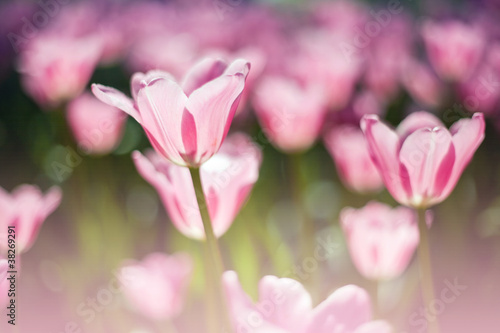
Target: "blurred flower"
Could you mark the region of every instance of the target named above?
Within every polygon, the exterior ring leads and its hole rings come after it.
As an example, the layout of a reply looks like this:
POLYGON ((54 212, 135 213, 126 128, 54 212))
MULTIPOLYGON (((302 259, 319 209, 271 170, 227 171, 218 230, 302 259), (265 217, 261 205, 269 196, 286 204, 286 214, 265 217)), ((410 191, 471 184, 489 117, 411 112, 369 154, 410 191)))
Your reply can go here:
POLYGON ((399 91, 399 78, 402 67, 412 50, 413 35, 411 27, 409 22, 412 22, 409 17, 393 17, 382 30, 381 34, 371 41, 367 50, 367 56, 366 67, 363 80, 369 90, 375 94, 380 100, 387 101, 393 99, 399 91))
POLYGON ((361 60, 358 54, 346 54, 340 46, 351 42, 350 36, 339 33, 333 34, 327 31, 315 30, 304 30, 296 37, 299 48, 296 53, 289 56, 288 64, 290 72, 304 82, 323 87, 328 106, 336 111, 346 106, 351 97, 358 79, 361 73, 361 60))
POLYGON ((356 94, 352 101, 352 112, 356 119, 356 123, 359 124, 359 120, 366 114, 376 114, 382 117, 385 113, 385 108, 383 104, 379 99, 371 90, 365 90, 356 94))
MULTIPOLYGON (((222 236, 231 225, 258 178, 259 169, 261 161, 261 152, 250 140, 245 134, 232 134, 223 144, 220 151, 200 167, 202 184, 216 238, 222 236)), ((134 162, 141 176, 156 188, 173 223, 181 233, 191 238, 204 239, 204 230, 189 170, 171 163, 155 152, 150 151, 144 156, 137 151, 133 153, 134 162)))
POLYGON ((450 21, 438 22, 428 21, 423 24, 422 34, 429 60, 435 70, 442 79, 448 81, 460 82, 470 77, 474 72, 483 54, 486 43, 486 37, 483 32, 479 27, 473 25, 469 25, 459 21, 454 20, 450 21))
MULTIPOLYGON (((407 267, 419 242, 419 234, 416 211, 402 206, 393 209, 389 206, 381 203, 372 201, 361 209, 345 208, 340 212, 340 221, 347 239, 348 248, 353 262, 360 274, 369 279, 380 280, 394 279, 403 273, 407 267)), ((430 226, 431 218, 428 214, 428 223, 430 226)))
POLYGON ((474 75, 458 86, 458 95, 465 107, 471 112, 479 111, 484 113, 488 116, 495 114, 499 110, 500 92, 500 42, 495 44, 492 44, 487 51, 485 59, 478 67, 474 75))
POLYGON ((367 139, 372 157, 382 176, 386 187, 394 198, 401 204, 418 208, 425 208, 439 203, 446 199, 454 188, 466 166, 484 138, 485 123, 483 114, 475 113, 471 119, 463 119, 456 122, 449 131, 436 116, 426 112, 415 112, 409 116, 394 130, 385 125, 376 115, 366 115, 360 123, 367 139))
POLYGON ((169 256, 163 253, 151 253, 140 262, 134 261, 125 262, 120 269, 119 278, 124 296, 132 306, 135 311, 153 320, 165 320, 173 318, 180 314, 183 308, 185 295, 192 274, 193 266, 191 258, 186 254, 180 253, 169 256))
POLYGON ((120 110, 103 103, 90 94, 86 92, 69 103, 67 110, 67 120, 74 136, 78 144, 86 153, 93 154, 106 154, 112 151, 119 143, 123 135, 124 128, 126 117, 120 110))
POLYGON ((278 148, 289 153, 307 150, 316 140, 320 133, 326 113, 326 108, 325 97, 322 89, 318 86, 308 84, 304 87, 290 78, 274 76, 276 77, 264 77, 257 86, 253 99, 253 104, 260 123, 263 130, 272 143, 278 148))
POLYGON ((8 291, 10 283, 10 281, 6 279, 8 277, 7 273, 8 269, 8 261, 5 259, 0 259, 0 306, 4 306, 7 302, 8 298, 8 291))
POLYGON ((176 78, 181 78, 196 62, 199 52, 195 37, 185 34, 172 35, 164 32, 156 35, 149 35, 142 38, 135 44, 131 51, 128 61, 129 66, 135 71, 139 71, 160 70, 165 71, 171 74, 176 78))
POLYGON ((334 160, 340 178, 345 186, 355 191, 363 193, 380 190, 383 186, 382 179, 376 167, 371 159, 366 140, 361 130, 351 126, 346 125, 335 127, 326 134, 324 139, 326 147, 334 160))
POLYGON ((108 104, 119 108, 135 118, 143 127, 152 145, 157 152, 174 163, 183 166, 198 167, 211 158, 219 149, 229 129, 240 99, 250 67, 249 63, 241 59, 235 61, 229 65, 219 60, 206 58, 191 68, 184 78, 183 82, 180 86, 169 73, 158 71, 151 71, 145 74, 141 73, 134 74, 131 81, 132 100, 114 88, 93 84, 92 89, 97 98, 108 104))
POLYGON ((57 187, 52 187, 44 196, 38 187, 31 185, 21 185, 10 194, 0 187, 0 249, 4 250, 8 250, 8 226, 14 226, 16 238, 16 253, 20 253, 25 252, 31 248, 38 234, 40 227, 47 217, 59 206, 62 196, 61 190, 57 187))
POLYGON ((415 101, 422 104, 427 107, 437 107, 440 103, 444 92, 442 83, 429 67, 415 60, 408 59, 402 66, 401 74, 401 80, 406 89, 415 101))
POLYGON ((226 271, 223 276, 223 281, 226 291, 235 331, 240 332, 244 331, 278 333, 318 333, 347 332, 360 333, 364 332, 379 333, 388 333, 392 331, 388 323, 381 321, 371 321, 372 315, 369 296, 365 290, 353 285, 348 285, 338 289, 314 309, 310 295, 299 282, 288 278, 278 278, 274 276, 266 276, 261 279, 259 285, 259 300, 255 305, 250 297, 243 291, 236 273, 232 271, 226 271))
POLYGON ((53 108, 77 96, 84 90, 100 58, 102 47, 100 39, 96 37, 74 38, 55 35, 39 35, 21 52, 19 70, 22 74, 21 82, 26 92, 41 106, 45 108, 53 108))

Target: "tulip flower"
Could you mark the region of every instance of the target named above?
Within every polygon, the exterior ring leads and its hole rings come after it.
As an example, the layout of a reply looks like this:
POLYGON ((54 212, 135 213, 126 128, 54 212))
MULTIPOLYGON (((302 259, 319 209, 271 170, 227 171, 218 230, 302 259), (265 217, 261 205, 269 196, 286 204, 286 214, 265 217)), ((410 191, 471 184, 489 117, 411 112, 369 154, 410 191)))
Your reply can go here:
POLYGON ((136 71, 161 70, 166 71, 171 74, 176 78, 181 77, 185 74, 196 61, 196 57, 199 52, 196 41, 192 36, 184 34, 174 35, 164 33, 150 36, 148 35, 140 39, 136 45, 132 49, 128 59, 129 67, 136 71), (170 51, 175 49, 175 53, 170 51))
POLYGON ((367 139, 371 155, 382 176, 386 187, 396 201, 404 205, 416 208, 426 208, 439 203, 446 199, 454 188, 465 168, 484 138, 485 123, 483 114, 475 113, 471 119, 462 119, 457 122, 448 130, 436 116, 426 112, 415 112, 409 116, 394 130, 390 128, 381 121, 377 115, 367 115, 362 119, 361 126, 367 139))
POLYGON ((22 84, 27 93, 33 97, 38 104, 45 108, 53 108, 81 94, 88 82, 100 58, 102 47, 101 40, 95 37, 75 38, 49 35, 36 37, 20 55, 20 68, 22 84))
POLYGON ((10 282, 11 281, 7 280, 8 262, 6 259, 0 259, 0 306, 4 306, 7 302, 8 298, 8 291, 10 283, 10 282))
POLYGON ((171 319, 179 315, 183 308, 185 295, 193 269, 192 259, 187 255, 179 253, 170 256, 163 253, 153 253, 146 256, 141 262, 131 261, 124 263, 119 272, 119 278, 124 296, 132 306, 134 310, 144 316, 154 320, 166 320, 171 319))
POLYGON ((302 86, 298 83, 285 77, 267 77, 262 79, 254 94, 253 104, 261 126, 273 145, 284 152, 293 153, 304 151, 313 145, 320 133, 326 113, 326 100, 322 89, 314 85, 310 85, 302 86))
MULTIPOLYGON (((393 279, 401 275, 407 267, 419 243, 419 232, 416 212, 409 208, 401 206, 393 209, 387 205, 377 202, 371 202, 361 209, 355 209, 348 207, 343 209, 340 214, 341 225, 346 235, 350 255, 355 266, 361 275, 369 279, 380 280, 386 280, 393 279)), ((432 218, 428 213, 427 222, 429 226, 432 218)))
POLYGON ((307 82, 320 85, 324 90, 327 101, 328 107, 335 110, 339 110, 346 106, 354 92, 356 83, 361 73, 362 65, 361 59, 357 51, 352 51, 350 46, 348 52, 344 48, 352 43, 352 37, 344 31, 339 31, 335 33, 328 31, 305 30, 296 37, 299 44, 299 49, 297 53, 289 56, 289 70, 296 76, 307 82))
POLYGON ((500 99, 500 86, 498 83, 500 80, 500 42, 490 46, 488 50, 487 55, 474 74, 467 80, 458 86, 458 93, 463 105, 471 112, 477 111, 482 112, 487 116, 492 116, 497 112, 500 99))
POLYGON ((150 71, 145 74, 141 73, 134 74, 131 81, 132 100, 122 93, 112 88, 94 84, 92 90, 96 97, 107 104, 117 107, 135 118, 143 127, 154 149, 161 155, 178 165, 197 168, 212 157, 219 149, 227 134, 239 102, 250 67, 249 63, 242 59, 236 60, 229 65, 219 60, 206 58, 193 67, 186 75, 181 85, 170 74, 160 71, 150 71))
MULTIPOLYGON (((201 166, 200 170, 203 189, 214 231, 216 237, 223 235, 231 225, 233 221, 249 194, 253 185, 257 181, 259 168, 261 161, 261 152, 250 140, 247 136, 240 134, 234 134, 227 138, 220 151, 211 159, 201 166)), ((150 151, 145 156, 136 151, 133 155, 134 162, 141 176, 156 188, 168 212, 175 227, 182 233, 188 237, 196 239, 205 239, 205 234, 189 169, 172 164, 157 153, 150 151)))
POLYGON ((389 324, 383 321, 371 321, 372 313, 369 296, 365 290, 353 285, 348 285, 338 289, 319 305, 313 308, 311 297, 299 282, 288 278, 278 278, 274 276, 266 276, 261 279, 259 285, 259 300, 255 305, 251 299, 242 289, 236 273, 232 271, 224 272, 223 279, 234 327, 235 332, 298 333, 319 333, 346 332, 360 333, 364 332, 379 333, 392 332, 389 324))
POLYGON ((324 140, 327 149, 335 162, 339 176, 344 185, 350 189, 361 193, 377 191, 383 187, 382 179, 379 172, 371 159, 367 143, 362 131, 360 129, 345 125, 333 129, 327 133, 324 140))
POLYGON ((0 249, 5 252, 8 248, 8 236, 7 231, 9 226, 15 227, 16 252, 17 254, 28 251, 35 241, 41 226, 45 220, 60 204, 62 193, 59 187, 52 187, 44 196, 38 187, 31 185, 21 185, 10 194, 0 187, 0 249))
POLYGON ((112 151, 119 143, 123 135, 126 118, 123 112, 115 108, 101 102, 92 95, 88 93, 84 94, 71 101, 67 110, 67 120, 74 136, 79 146, 86 152, 90 154, 106 154, 112 151))
POLYGON ((403 69, 400 74, 402 83, 408 92, 416 102, 421 103, 426 106, 435 107, 439 105, 443 95, 443 84, 431 69, 427 66, 414 60, 407 60, 403 66, 402 64, 403 69))
POLYGON ((460 82, 470 77, 474 72, 481 59, 486 43, 486 37, 483 31, 479 27, 468 25, 459 21, 435 22, 428 21, 423 24, 422 35, 430 62, 435 70, 442 79, 447 81, 460 82))

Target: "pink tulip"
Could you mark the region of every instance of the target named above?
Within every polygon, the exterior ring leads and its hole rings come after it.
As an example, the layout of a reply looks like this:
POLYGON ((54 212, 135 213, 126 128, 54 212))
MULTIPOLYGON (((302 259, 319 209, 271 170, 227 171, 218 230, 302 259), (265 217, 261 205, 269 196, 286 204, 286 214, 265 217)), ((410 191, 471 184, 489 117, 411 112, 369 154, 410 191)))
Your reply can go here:
POLYGON ((212 157, 219 149, 228 131, 245 85, 245 80, 250 68, 250 64, 244 60, 239 59, 228 65, 219 60, 207 58, 195 65, 186 75, 181 85, 176 82, 170 74, 159 71, 150 71, 145 74, 136 72, 130 81, 133 100, 113 88, 95 84, 91 87, 95 95, 102 101, 108 104, 119 108, 136 119, 143 127, 152 145, 157 152, 174 163, 183 166, 198 167, 212 157))
POLYGON ((100 58, 102 47, 101 40, 95 37, 76 38, 53 35, 41 36, 36 37, 21 54, 20 63, 21 78, 23 86, 27 93, 33 97, 37 103, 46 108, 53 108, 81 94, 88 82, 100 58))
POLYGON ((394 198, 401 204, 418 208, 429 207, 441 202, 448 197, 458 181, 463 171, 484 138, 485 123, 483 114, 475 113, 471 119, 463 119, 455 123, 449 131, 436 116, 426 112, 415 112, 409 116, 394 130, 385 125, 376 115, 366 115, 360 123, 367 139, 372 157, 382 176, 386 187, 394 198))
POLYGON ((429 59, 432 65, 436 71, 443 80, 460 82, 468 78, 475 70, 482 56, 486 43, 486 38, 484 33, 479 27, 466 24, 459 21, 435 22, 428 21, 423 24, 422 34, 429 59))
POLYGON ((7 304, 8 298, 8 291, 10 283, 10 282, 11 281, 7 280, 8 275, 7 272, 9 269, 8 261, 5 259, 0 259, 0 306, 3 308, 4 305, 7 304))
MULTIPOLYGON (((361 274, 368 279, 383 280, 393 279, 401 275, 407 267, 419 242, 419 233, 416 212, 409 208, 401 206, 393 209, 387 205, 376 202, 370 202, 364 208, 356 209, 348 207, 343 209, 340 214, 341 225, 346 235, 349 251, 354 265, 361 274)), ((431 222, 429 217, 427 221, 431 222)))
POLYGON ((435 107, 440 104, 444 91, 442 82, 439 79, 432 71, 429 67, 417 61, 408 59, 402 67, 401 74, 401 80, 406 89, 415 101, 429 107, 435 107))
POLYGON ((366 90, 359 93, 353 98, 352 103, 352 110, 358 121, 366 114, 376 114, 382 116, 386 111, 383 103, 379 99, 376 95, 369 90, 366 90))
POLYGON ((68 123, 78 144, 86 152, 90 154, 106 154, 112 151, 119 143, 123 135, 124 127, 126 119, 125 115, 119 110, 101 102, 89 93, 85 93, 75 99, 68 105, 67 116, 68 123))
POLYGON ((146 256, 141 262, 133 261, 125 262, 120 270, 119 279, 121 283, 123 293, 128 302, 132 305, 133 309, 144 316, 154 320, 165 320, 170 319, 179 315, 183 308, 186 291, 192 274, 193 266, 191 258, 188 255, 179 253, 170 256, 163 253, 153 253, 146 256))
POLYGON ((365 290, 353 285, 344 286, 333 293, 324 301, 314 308, 309 294, 299 282, 288 278, 278 278, 274 276, 266 276, 261 279, 259 285, 259 299, 256 305, 242 289, 237 274, 232 271, 224 272, 223 279, 235 332, 284 333, 329 333, 333 332, 346 333, 360 333, 364 332, 379 333, 391 332, 390 325, 383 321, 371 321, 372 314, 369 296, 365 290))
POLYGON ((283 77, 267 77, 262 79, 256 88, 253 101, 256 113, 262 128, 272 143, 278 148, 288 153, 304 151, 313 145, 320 133, 326 113, 326 100, 322 89, 317 86, 309 85, 301 86, 296 82, 290 79, 283 77))
MULTIPOLYGON (((259 168, 261 161, 261 152, 250 140, 247 136, 240 134, 234 134, 227 139, 219 152, 211 159, 201 166, 200 171, 205 197, 208 203, 208 209, 216 237, 222 236, 232 224, 236 216, 249 194, 253 185, 257 181, 259 168)), ((144 156, 137 151, 133 153, 134 162, 141 176, 156 188, 168 212, 175 227, 182 233, 188 237, 201 240, 205 237, 204 230, 189 170, 171 163, 155 152, 150 151, 144 156)))
POLYGON ((128 63, 132 70, 137 71, 159 70, 166 71, 177 78, 181 78, 196 62, 199 51, 198 46, 194 37, 186 34, 172 35, 164 32, 153 35, 149 35, 142 38, 133 47, 129 56, 128 63))
POLYGON ((473 76, 458 86, 458 90, 459 96, 463 104, 468 111, 473 112, 478 111, 490 115, 494 114, 499 108, 500 96, 500 86, 498 83, 500 80, 500 42, 492 45, 488 49, 486 58, 479 66, 473 76))
POLYGON ((325 31, 307 30, 300 33, 297 38, 299 45, 299 49, 297 53, 289 56, 289 70, 302 80, 309 83, 320 85, 324 90, 328 102, 328 106, 336 110, 341 109, 347 105, 353 93, 356 83, 361 72, 361 61, 359 54, 346 51, 340 46, 352 43, 351 36, 339 33, 335 34, 325 31))
POLYGON ((401 17, 397 16, 390 20, 390 23, 382 30, 381 34, 371 41, 367 50, 367 56, 366 68, 363 80, 367 88, 375 94, 380 99, 386 101, 394 99, 399 91, 400 86, 399 77, 404 63, 411 53, 413 37, 411 23, 411 19, 405 16, 401 17))
POLYGON ((383 186, 382 179, 376 167, 371 159, 367 143, 362 131, 359 129, 347 125, 335 128, 328 132, 325 137, 325 145, 335 162, 340 178, 345 185, 352 190, 362 193, 376 191, 380 190, 383 186))
POLYGON ((0 249, 6 251, 8 248, 8 236, 7 231, 9 226, 15 226, 16 244, 16 253, 20 253, 25 252, 30 249, 36 239, 37 235, 42 224, 49 215, 59 206, 62 195, 61 190, 57 187, 53 187, 48 191, 46 195, 43 195, 38 187, 30 185, 21 185, 10 194, 0 187, 0 249))

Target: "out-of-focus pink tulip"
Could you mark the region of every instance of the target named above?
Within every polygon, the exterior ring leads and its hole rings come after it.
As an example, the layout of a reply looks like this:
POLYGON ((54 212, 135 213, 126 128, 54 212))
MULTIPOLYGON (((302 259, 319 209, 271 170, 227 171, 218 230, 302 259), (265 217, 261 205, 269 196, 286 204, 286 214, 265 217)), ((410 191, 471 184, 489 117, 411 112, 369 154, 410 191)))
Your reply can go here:
POLYGON ((8 298, 8 291, 10 283, 10 282, 11 281, 7 280, 8 262, 6 259, 0 259, 0 306, 4 306, 7 302, 8 298))
POLYGON ((361 71, 361 60, 358 54, 352 55, 343 51, 339 45, 352 42, 349 36, 340 34, 332 34, 325 31, 303 31, 297 38, 299 45, 298 53, 289 57, 289 69, 292 73, 303 81, 314 84, 318 84, 323 87, 328 102, 328 106, 335 110, 339 110, 346 106, 352 95, 356 83, 361 71))
POLYGON ((157 152, 174 163, 183 166, 198 167, 211 158, 219 149, 227 134, 239 102, 250 67, 249 63, 243 59, 236 60, 229 65, 220 60, 207 58, 194 66, 186 75, 181 85, 177 83, 170 74, 160 71, 151 71, 145 74, 136 72, 131 80, 132 100, 122 93, 113 88, 95 84, 91 87, 94 93, 101 101, 119 108, 133 117, 142 125, 152 145, 157 152))
POLYGON ((472 75, 482 57, 486 42, 486 38, 484 33, 479 27, 466 24, 459 21, 436 22, 428 21, 423 24, 422 34, 429 59, 433 67, 443 80, 460 82, 466 79, 472 75))
POLYGON ((119 277, 124 295, 135 311, 153 320, 165 320, 173 318, 180 314, 183 308, 185 295, 192 273, 193 267, 191 258, 186 254, 180 253, 169 256, 163 253, 151 253, 140 262, 134 261, 130 261, 123 264, 120 270, 119 277))
POLYGON ((485 61, 480 64, 478 69, 471 78, 459 85, 458 90, 459 96, 463 104, 470 112, 474 112, 478 111, 490 115, 499 109, 500 95, 500 86, 498 83, 500 80, 500 43, 496 43, 489 47, 485 61))
POLYGON ((345 208, 341 211, 340 218, 341 224, 347 239, 348 248, 353 262, 360 274, 369 279, 380 280, 393 279, 402 274, 408 265, 419 242, 419 232, 416 212, 409 208, 400 206, 393 209, 389 206, 378 202, 371 202, 361 209, 345 208))
POLYGON ((45 219, 59 206, 62 196, 61 190, 57 187, 52 187, 44 196, 38 187, 30 185, 21 185, 10 194, 0 187, 0 249, 4 250, 8 250, 8 226, 14 226, 16 235, 16 253, 26 252, 32 246, 45 219))
POLYGON ((260 123, 264 131, 272 143, 278 148, 286 152, 298 152, 306 150, 315 142, 320 132, 326 113, 326 102, 323 90, 317 86, 313 85, 307 85, 303 87, 293 80, 283 77, 264 77, 257 86, 254 96, 253 103, 260 123))
POLYGON ((382 116, 385 112, 385 108, 383 104, 380 100, 374 93, 369 90, 364 91, 359 93, 353 98, 352 103, 352 111, 358 123, 361 118, 366 114, 376 114, 382 116))
POLYGON ((411 53, 413 37, 412 33, 411 20, 408 16, 392 18, 386 27, 382 30, 381 34, 371 41, 367 50, 367 59, 364 77, 364 81, 368 89, 384 101, 392 100, 399 91, 399 87, 400 83, 399 78, 402 66, 411 53))
POLYGON ((102 47, 100 39, 95 37, 75 38, 53 35, 41 36, 36 37, 21 54, 19 70, 22 74, 22 84, 27 93, 33 97, 37 103, 45 108, 52 108, 81 94, 88 82, 100 58, 102 47))
POLYGON ((401 80, 408 92, 413 98, 416 101, 428 107, 435 107, 440 104, 443 93, 443 88, 442 83, 437 76, 433 73, 429 67, 416 61, 408 59, 402 67, 401 74, 401 80))
POLYGON ((171 74, 176 78, 181 78, 190 68, 196 61, 199 53, 198 46, 194 37, 187 34, 172 35, 165 33, 161 33, 156 35, 141 38, 132 49, 128 61, 129 65, 133 71, 163 70, 171 74))
POLYGON ((347 125, 334 128, 326 134, 324 142, 327 148, 335 162, 340 178, 345 185, 352 190, 363 193, 380 190, 383 186, 382 179, 376 167, 371 159, 367 143, 362 131, 360 129, 347 125))
POLYGON ((395 200, 404 205, 419 208, 429 207, 441 202, 448 197, 458 181, 463 171, 484 138, 485 123, 483 114, 475 113, 471 119, 463 119, 457 122, 448 130, 437 117, 427 112, 415 112, 409 116, 394 130, 385 125, 376 115, 367 115, 362 119, 361 124, 369 145, 371 155, 383 178, 385 185, 395 200))
POLYGON ((266 276, 261 279, 259 285, 259 300, 255 305, 249 296, 243 291, 236 273, 231 270, 223 274, 223 282, 227 294, 230 311, 235 331, 239 332, 280 333, 318 333, 347 332, 360 333, 364 332, 379 333, 387 333, 392 331, 389 324, 383 321, 371 321, 372 313, 369 296, 365 290, 353 285, 348 285, 338 289, 314 309, 310 295, 299 282, 288 278, 278 278, 274 276, 266 276))
POLYGON ((67 120, 74 136, 79 146, 86 152, 90 154, 106 154, 112 151, 117 145, 122 138, 126 117, 124 113, 117 109, 101 102, 89 93, 85 93, 75 99, 68 105, 67 114, 67 120))
MULTIPOLYGON (((200 168, 202 184, 215 235, 219 237, 227 231, 249 194, 253 185, 257 181, 261 158, 261 152, 250 140, 245 134, 234 134, 227 138, 220 151, 204 164, 200 168)), ((144 156, 137 151, 133 153, 134 162, 141 176, 156 188, 173 223, 179 231, 188 237, 201 240, 205 237, 204 230, 189 170, 171 163, 158 154, 151 151, 144 156)))

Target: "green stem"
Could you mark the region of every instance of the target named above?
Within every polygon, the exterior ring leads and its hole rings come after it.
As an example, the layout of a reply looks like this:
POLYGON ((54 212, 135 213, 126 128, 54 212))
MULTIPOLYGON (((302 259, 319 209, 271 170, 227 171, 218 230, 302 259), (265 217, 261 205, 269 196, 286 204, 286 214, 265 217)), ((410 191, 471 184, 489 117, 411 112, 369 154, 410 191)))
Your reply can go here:
MULTIPOLYGON (((212 296, 213 300, 207 304, 209 308, 207 312, 211 314, 212 310, 218 312, 217 321, 220 326, 212 331, 215 333, 230 331, 230 321, 228 315, 228 308, 226 302, 226 296, 222 286, 222 276, 224 269, 221 253, 217 240, 214 233, 208 210, 208 205, 203 191, 199 168, 189 168, 190 171, 201 216, 206 238, 206 242, 207 252, 211 265, 205 265, 208 269, 207 275, 207 293, 212 296)), ((209 323, 214 320, 208 320, 209 326, 213 326, 209 323)))
MULTIPOLYGON (((426 219, 426 212, 425 208, 417 208, 418 220, 418 225, 420 237, 420 241, 418 247, 418 258, 420 274, 421 287, 424 304, 424 306, 429 307, 431 303, 436 299, 434 290, 432 270, 428 230, 426 219)), ((438 319, 436 317, 435 321, 429 321, 429 333, 438 333, 439 331, 438 319)))
MULTIPOLYGON (((315 231, 314 224, 307 211, 304 201, 304 195, 307 186, 307 182, 301 171, 302 158, 303 154, 289 154, 290 174, 290 181, 292 194, 295 206, 301 218, 300 241, 300 250, 299 259, 304 259, 310 256, 313 256, 315 244, 315 231)), ((307 280, 302 282, 307 285, 313 299, 317 296, 316 293, 318 281, 318 274, 313 271, 307 280)))

